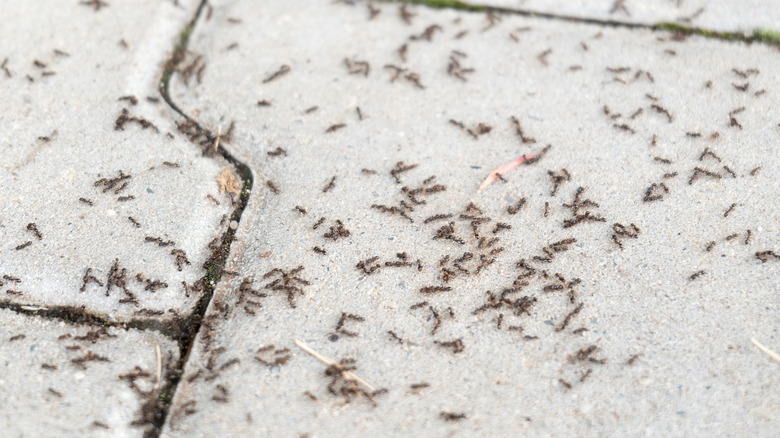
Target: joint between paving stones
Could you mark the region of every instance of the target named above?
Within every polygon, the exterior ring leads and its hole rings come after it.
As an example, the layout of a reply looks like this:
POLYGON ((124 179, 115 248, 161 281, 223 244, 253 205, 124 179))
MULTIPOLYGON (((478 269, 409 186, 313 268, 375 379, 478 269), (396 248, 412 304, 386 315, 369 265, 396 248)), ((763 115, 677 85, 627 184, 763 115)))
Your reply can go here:
MULTIPOLYGON (((222 236, 220 245, 213 252, 204 266, 206 273, 202 280, 204 290, 194 309, 189 316, 170 327, 166 334, 170 336, 178 342, 180 350, 179 361, 173 371, 169 373, 166 381, 162 387, 157 399, 156 410, 152 426, 143 436, 150 438, 159 436, 167 418, 171 404, 193 345, 202 324, 202 320, 211 302, 214 292, 221 278, 238 227, 228 227, 222 236)), ((211 130, 203 127, 201 123, 186 114, 170 97, 169 88, 170 81, 184 57, 189 43, 189 39, 208 1, 202 0, 192 19, 182 31, 172 54, 166 63, 159 84, 159 91, 166 104, 193 127, 198 137, 204 137, 212 144, 216 141, 216 137, 211 130)), ((250 168, 234 156, 222 146, 218 146, 216 153, 231 164, 243 182, 238 203, 231 214, 230 221, 240 224, 241 218, 250 196, 254 179, 250 168)))
POLYGON ((667 32, 675 34, 693 35, 730 42, 759 43, 780 47, 780 31, 769 29, 756 29, 751 33, 717 31, 709 29, 687 26, 674 22, 660 22, 652 24, 634 23, 602 19, 581 17, 522 9, 474 4, 458 0, 381 0, 382 3, 400 3, 420 5, 436 9, 451 9, 469 12, 500 13, 535 18, 593 25, 607 27, 634 29, 645 29, 657 32, 667 32))

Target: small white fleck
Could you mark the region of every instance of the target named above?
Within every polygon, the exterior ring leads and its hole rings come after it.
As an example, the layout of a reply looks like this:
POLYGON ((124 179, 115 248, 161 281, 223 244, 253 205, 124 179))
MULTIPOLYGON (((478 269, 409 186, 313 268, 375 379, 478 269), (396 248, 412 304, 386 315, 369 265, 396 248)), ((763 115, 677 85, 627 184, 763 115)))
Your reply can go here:
POLYGON ((230 229, 235 230, 238 228, 238 222, 234 220, 230 222, 230 229))

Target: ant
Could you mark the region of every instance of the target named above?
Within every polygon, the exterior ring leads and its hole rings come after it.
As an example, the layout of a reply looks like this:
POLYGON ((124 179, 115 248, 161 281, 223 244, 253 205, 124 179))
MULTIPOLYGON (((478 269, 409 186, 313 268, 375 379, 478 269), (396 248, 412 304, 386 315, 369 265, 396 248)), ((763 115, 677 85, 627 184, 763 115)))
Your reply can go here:
POLYGON ((394 332, 395 331, 390 330, 386 332, 392 339, 397 341, 401 344, 405 343, 403 342, 405 341, 394 332))
POLYGON ((429 42, 431 42, 435 32, 437 31, 442 32, 442 27, 436 24, 434 24, 427 27, 420 35, 416 35, 410 36, 410 40, 414 41, 423 40, 423 39, 429 42))
POLYGON ((511 116, 510 120, 511 120, 515 128, 516 133, 520 138, 523 144, 536 143, 536 139, 531 137, 527 137, 524 135, 524 131, 519 121, 515 116, 511 116))
POLYGON ((702 160, 708 156, 709 156, 720 162, 722 161, 720 157, 718 156, 708 148, 705 148, 705 149, 702 153, 699 158, 699 161, 704 161, 702 160))
POLYGON ((513 215, 517 213, 526 204, 526 198, 521 198, 515 205, 511 205, 506 208, 507 213, 511 215, 513 215))
POLYGON ((548 62, 547 57, 551 54, 553 50, 551 48, 544 51, 537 55, 537 58, 543 66, 547 67, 548 66, 548 62))
POLYGON ((702 270, 699 271, 694 273, 689 277, 689 281, 691 281, 695 280, 705 274, 706 274, 706 271, 702 270))
POLYGON ((568 314, 566 316, 560 325, 554 328, 556 329, 553 329, 557 332, 563 331, 568 325, 569 324, 571 319, 579 313, 582 309, 584 305, 584 304, 580 303, 579 305, 568 314))
POLYGON ((86 288, 89 283, 93 283, 97 284, 101 287, 105 286, 101 281, 91 274, 93 268, 87 268, 83 277, 82 281, 82 285, 79 292, 85 292, 86 288))
POLYGON ((722 178, 722 175, 699 167, 695 167, 691 176, 688 182, 689 185, 692 185, 695 180, 699 179, 702 175, 712 177, 710 178, 718 179, 722 178))
POLYGON ((291 71, 291 67, 287 65, 282 65, 278 70, 265 78, 262 82, 263 84, 268 83, 283 76, 287 74, 291 71))
POLYGON ((614 223, 613 228, 614 232, 612 236, 612 240, 622 251, 623 247, 622 239, 629 238, 637 238, 641 231, 636 225, 632 223, 627 227, 619 223, 614 223))
POLYGON ((467 418, 466 414, 464 413, 451 413, 442 411, 441 413, 440 411, 440 418, 446 421, 459 421, 467 418))
POLYGON ((344 324, 349 321, 363 322, 366 318, 354 314, 342 312, 339 320, 335 328, 335 332, 349 337, 356 337, 357 333, 349 331, 344 328, 344 324))
POLYGON ((322 189, 322 193, 326 193, 333 189, 335 187, 335 183, 337 176, 333 176, 329 181, 327 185, 322 189))
POLYGON ((256 352, 257 356, 254 358, 259 362, 270 367, 286 365, 290 358, 292 357, 288 348, 277 349, 273 344, 259 348, 256 352))
POLYGON ((567 181, 571 180, 571 176, 565 167, 561 169, 561 170, 557 172, 549 170, 547 172, 553 185, 551 196, 556 196, 558 190, 563 183, 567 181))
MULTIPOLYGON (((455 77, 463 82, 467 82, 467 78, 464 75, 472 73, 475 71, 473 68, 462 68, 459 61, 457 60, 455 56, 450 56, 450 61, 448 65, 447 71, 448 75, 455 77)), ((461 53, 455 51, 452 53, 461 53)))
POLYGON ((278 194, 281 192, 280 191, 273 181, 269 180, 267 180, 266 183, 266 185, 273 194, 278 194))
POLYGON ((19 251, 32 245, 32 241, 28 241, 15 247, 15 250, 19 251))
MULTIPOLYGON (((663 183, 654 183, 646 190, 645 195, 643 202, 650 202, 660 200, 662 200, 665 194, 669 194, 670 192, 667 186, 663 183)), ((667 175, 676 176, 676 172, 673 174, 665 174, 664 177, 667 177, 667 175)))
POLYGON ((445 286, 426 286, 420 288, 420 293, 425 294, 435 294, 435 293, 451 291, 453 287, 445 286))
POLYGON ((109 5, 108 3, 101 0, 89 0, 85 1, 81 1, 80 4, 91 7, 93 8, 95 12, 97 12, 103 7, 105 7, 109 5))
POLYGON ((37 230, 37 225, 34 223, 29 223, 26 228, 37 237, 38 240, 42 240, 42 235, 38 229, 37 230))
POLYGON ((349 74, 353 75, 356 74, 363 74, 366 78, 369 74, 370 70, 370 66, 368 62, 364 61, 353 61, 348 58, 344 58, 344 62, 348 69, 349 74))
POLYGON ((452 349, 453 354, 457 354, 462 352, 466 349, 461 337, 459 338, 451 341, 441 341, 435 340, 434 343, 444 348, 452 349))
POLYGON ((380 12, 381 14, 381 9, 377 7, 373 4, 372 3, 368 3, 367 5, 369 13, 369 21, 374 19, 380 12))
POLYGON ((402 161, 398 161, 393 169, 391 169, 390 174, 395 180, 397 184, 400 184, 401 182, 399 175, 408 171, 414 169, 419 166, 417 164, 407 165, 402 161))
POLYGON ((326 129, 326 133, 331 133, 346 127, 346 124, 342 123, 338 123, 340 124, 335 124, 330 126, 326 129))
POLYGON ((673 117, 671 113, 666 109, 655 103, 653 103, 652 105, 651 103, 651 108, 655 110, 657 112, 666 116, 669 123, 673 122, 673 117))
POLYGON ((399 56, 402 61, 406 63, 407 59, 408 44, 404 43, 403 45, 399 47, 396 52, 399 56))
POLYGON ((425 223, 425 224, 436 221, 450 218, 454 215, 452 214, 437 214, 427 218, 422 222, 425 223))
POLYGON ((131 95, 127 95, 129 96, 125 96, 118 98, 118 101, 127 101, 133 106, 137 105, 138 101, 138 100, 135 96, 131 95))
POLYGON ((407 10, 408 5, 404 4, 399 7, 399 11, 398 11, 400 19, 403 21, 408 25, 411 25, 411 19, 417 15, 410 12, 407 10))
POLYGON ((772 258, 777 259, 775 260, 780 260, 780 255, 776 254, 775 252, 770 250, 768 250, 764 251, 756 252, 754 256, 763 263, 765 263, 768 261, 772 258))
POLYGON ((336 220, 336 225, 330 227, 329 231, 322 236, 324 237, 336 241, 341 238, 345 238, 350 236, 350 231, 345 228, 341 220, 336 220))

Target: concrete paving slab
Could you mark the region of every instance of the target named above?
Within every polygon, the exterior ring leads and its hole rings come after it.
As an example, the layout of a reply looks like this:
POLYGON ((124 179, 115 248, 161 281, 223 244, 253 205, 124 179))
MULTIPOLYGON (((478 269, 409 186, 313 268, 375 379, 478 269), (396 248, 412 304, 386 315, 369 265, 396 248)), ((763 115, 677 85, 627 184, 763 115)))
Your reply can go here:
POLYGON ((170 318, 191 308, 199 294, 187 292, 181 283, 191 285, 204 275, 202 266, 211 254, 209 243, 229 226, 225 215, 232 211, 230 193, 220 193, 217 177, 227 164, 205 156, 177 131, 174 117, 157 90, 164 63, 198 4, 194 1, 168 2, 147 1, 117 2, 90 1, 63 5, 59 2, 3 2, 4 16, 9 17, 0 30, 0 39, 9 42, 0 51, 3 70, 0 74, 0 130, 2 134, 0 164, 0 275, 14 276, 21 281, 0 287, 1 299, 5 304, 73 307, 117 321, 151 317, 170 318))
POLYGON ((736 2, 725 0, 578 0, 571 1, 560 0, 481 0, 467 3, 484 5, 578 18, 648 25, 654 25, 660 23, 674 23, 687 27, 693 27, 724 32, 740 32, 748 35, 759 29, 776 30, 780 29, 780 12, 773 2, 764 0, 751 0, 736 2))
POLYGON ((233 123, 233 142, 227 148, 252 168, 257 180, 226 269, 236 274, 219 285, 176 392, 163 436, 266 435, 349 436, 471 436, 560 435, 771 436, 779 423, 778 364, 750 343, 751 336, 778 350, 778 258, 780 240, 776 145, 780 136, 775 48, 653 32, 507 16, 493 30, 484 31, 486 14, 408 7, 415 21, 408 27, 395 16, 398 5, 374 5, 380 12, 367 15, 366 6, 299 1, 265 3, 213 2, 194 30, 189 59, 207 66, 199 82, 179 80, 173 87, 175 99, 212 129, 233 123), (544 155, 509 172, 478 194, 479 185, 500 165, 542 151, 544 155), (323 364, 292 342, 296 338, 337 363, 323 364), (526 28, 515 42, 505 32, 526 28), (354 383, 350 370, 372 386, 354 383))
POLYGON ((2 369, 0 380, 0 402, 4 408, 0 412, 0 425, 6 437, 83 436, 142 436, 152 420, 147 415, 154 412, 159 389, 156 389, 159 346, 160 381, 164 382, 172 365, 178 361, 179 351, 176 343, 153 331, 124 330, 112 327, 74 326, 64 322, 23 315, 0 308, 0 365, 2 369))

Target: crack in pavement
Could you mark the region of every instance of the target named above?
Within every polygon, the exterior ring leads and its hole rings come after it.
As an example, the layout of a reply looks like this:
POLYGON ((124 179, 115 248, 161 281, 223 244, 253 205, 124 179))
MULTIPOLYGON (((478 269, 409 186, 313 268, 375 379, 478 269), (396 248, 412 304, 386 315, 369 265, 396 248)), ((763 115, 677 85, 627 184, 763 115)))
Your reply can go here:
POLYGON ((645 29, 657 32, 667 32, 686 35, 694 35, 731 42, 736 41, 748 43, 761 43, 773 46, 780 47, 780 32, 768 29, 756 29, 751 33, 719 31, 691 26, 687 26, 674 22, 660 22, 652 24, 632 23, 622 21, 580 17, 569 15, 535 11, 525 9, 475 4, 459 0, 380 0, 381 3, 412 4, 425 6, 436 9, 450 9, 471 12, 497 13, 568 22, 589 24, 599 26, 632 29, 645 29))
MULTIPOLYGON (((169 413, 172 401, 191 351, 202 324, 203 317, 208 309, 215 290, 220 281, 227 258, 238 227, 228 227, 221 239, 221 244, 213 253, 204 266, 206 273, 202 295, 190 316, 179 322, 172 334, 179 344, 180 350, 179 362, 173 371, 167 375, 167 379, 157 398, 153 427, 144 434, 145 437, 158 437, 169 413)), ((187 115, 171 98, 169 92, 170 80, 185 56, 190 37, 209 0, 202 0, 192 20, 180 33, 180 38, 170 58, 166 63, 160 80, 158 89, 165 102, 190 125, 195 132, 191 139, 205 137, 199 146, 217 144, 219 135, 214 135, 212 131, 204 127, 196 120, 187 115)), ((215 152, 232 165, 243 182, 239 200, 230 218, 240 225, 241 217, 249 199, 254 178, 249 167, 234 156, 222 146, 218 146, 215 152)), ((204 156, 212 148, 204 149, 204 156)))

